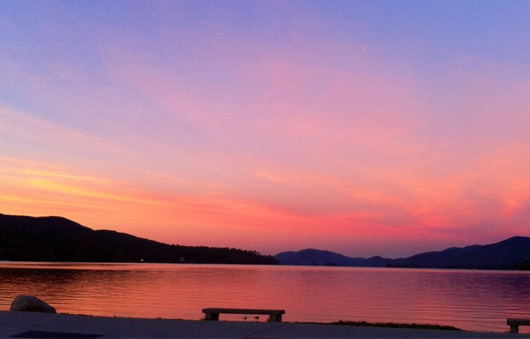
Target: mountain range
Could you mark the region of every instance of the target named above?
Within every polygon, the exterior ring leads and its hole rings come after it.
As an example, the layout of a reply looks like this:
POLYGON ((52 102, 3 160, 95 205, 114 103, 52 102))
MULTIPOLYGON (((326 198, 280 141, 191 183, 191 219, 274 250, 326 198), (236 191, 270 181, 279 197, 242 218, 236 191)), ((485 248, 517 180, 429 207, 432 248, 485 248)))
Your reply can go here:
POLYGON ((17 216, 0 214, 0 260, 25 261, 70 261, 93 262, 141 262, 265 264, 340 266, 375 267, 457 268, 464 269, 530 269, 530 237, 517 236, 489 245, 476 245, 459 248, 454 247, 439 251, 421 253, 405 258, 392 259, 376 256, 368 258, 350 257, 324 250, 308 249, 298 251, 281 252, 274 256, 264 256, 257 252, 232 248, 220 248, 201 246, 187 246, 166 244, 110 230, 94 230, 62 217, 39 217, 17 216))
POLYGON ((368 267, 385 267, 393 259, 388 259, 377 256, 372 257, 367 259, 358 257, 352 258, 333 252, 325 250, 308 249, 297 251, 293 251, 281 252, 274 256, 281 264, 290 265, 303 265, 326 266, 345 266, 368 267))
POLYGON ((329 251, 312 249, 306 249, 299 251, 282 252, 274 256, 282 265, 314 265, 337 266, 378 267, 396 267, 470 269, 530 269, 530 238, 517 236, 496 243, 485 245, 476 245, 460 248, 454 247, 439 251, 422 253, 405 258, 393 259, 379 257, 363 258, 353 258, 329 251))
POLYGON ((201 263, 254 264, 277 264, 276 258, 261 255, 257 252, 230 248, 218 248, 202 246, 192 246, 170 245, 110 230, 94 230, 62 217, 39 217, 17 216, 0 214, 0 260, 23 261, 69 261, 92 262, 118 262, 201 263))

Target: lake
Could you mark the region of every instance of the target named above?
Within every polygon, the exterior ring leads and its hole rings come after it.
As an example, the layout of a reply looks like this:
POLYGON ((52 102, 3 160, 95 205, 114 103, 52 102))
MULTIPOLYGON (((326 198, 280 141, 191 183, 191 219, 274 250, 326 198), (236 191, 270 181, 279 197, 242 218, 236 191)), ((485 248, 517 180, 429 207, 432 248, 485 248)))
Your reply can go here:
MULTIPOLYGON (((202 319, 201 309, 207 307, 278 308, 286 310, 284 321, 303 321, 328 322, 342 320, 381 322, 432 323, 455 326, 467 330, 507 332, 506 317, 530 318, 530 272, 465 270, 285 266, 154 264, 133 264, 0 262, 0 310, 8 310, 11 302, 19 294, 35 295, 51 304, 61 313, 113 316, 154 318, 202 319)), ((242 315, 221 315, 221 319, 244 320, 242 315)))

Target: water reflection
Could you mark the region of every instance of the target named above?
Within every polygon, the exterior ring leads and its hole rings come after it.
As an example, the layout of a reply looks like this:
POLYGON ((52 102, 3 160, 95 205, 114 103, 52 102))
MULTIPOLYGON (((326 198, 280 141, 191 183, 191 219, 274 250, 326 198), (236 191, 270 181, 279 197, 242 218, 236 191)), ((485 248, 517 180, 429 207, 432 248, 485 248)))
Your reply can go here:
POLYGON ((39 296, 64 313, 118 316, 200 319, 202 307, 215 307, 286 308, 285 321, 323 321, 354 320, 433 323, 451 325, 471 330, 506 331, 506 317, 527 317, 530 306, 530 296, 526 291, 530 283, 530 274, 523 272, 392 269, 321 267, 192 265, 130 264, 1 263, 0 268, 0 309, 8 309, 11 301, 19 294, 30 294, 39 296))

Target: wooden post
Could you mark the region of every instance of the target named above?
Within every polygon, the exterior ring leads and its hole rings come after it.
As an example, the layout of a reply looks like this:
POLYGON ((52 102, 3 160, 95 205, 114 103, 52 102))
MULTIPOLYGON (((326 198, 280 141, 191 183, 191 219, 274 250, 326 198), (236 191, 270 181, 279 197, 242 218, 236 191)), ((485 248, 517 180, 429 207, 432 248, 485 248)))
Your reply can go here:
POLYGON ((205 320, 218 321, 219 319, 219 313, 205 313, 205 320))
POLYGON ((270 314, 269 317, 268 321, 271 322, 282 322, 282 315, 280 314, 270 314))

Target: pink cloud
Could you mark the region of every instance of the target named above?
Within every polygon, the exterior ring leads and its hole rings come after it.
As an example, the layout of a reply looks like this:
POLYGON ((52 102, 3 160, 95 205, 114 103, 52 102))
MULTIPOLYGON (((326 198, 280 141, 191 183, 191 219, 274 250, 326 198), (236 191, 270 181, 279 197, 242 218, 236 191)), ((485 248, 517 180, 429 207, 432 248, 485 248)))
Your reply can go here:
POLYGON ((528 224, 529 179, 529 88, 525 77, 511 73, 505 78, 504 67, 485 65, 469 71, 469 63, 449 68, 454 74, 427 82, 413 65, 403 65, 366 44, 347 46, 339 41, 321 40, 318 48, 301 43, 249 51, 249 43, 231 42, 228 32, 215 32, 208 40, 189 41, 185 53, 161 64, 150 51, 142 51, 119 40, 116 48, 104 43, 100 52, 106 62, 101 83, 93 84, 73 65, 49 64, 53 79, 22 71, 17 62, 5 63, 12 70, 8 75, 13 81, 20 75, 26 88, 46 105, 45 113, 38 115, 0 106, 0 132, 6 137, 24 141, 24 156, 47 164, 4 165, 2 197, 6 211, 64 214, 93 227, 111 225, 120 230, 179 243, 283 249, 332 246, 353 253, 369 253, 374 244, 388 247, 388 253, 408 250, 395 241, 412 246, 428 236, 442 243, 492 239, 526 231, 528 224), (53 161, 34 154, 43 149, 53 156, 53 161), (75 84, 75 91, 65 84, 75 84))
POLYGON ((47 144, 54 146, 61 145, 66 139, 72 148, 83 148, 94 149, 100 151, 110 151, 114 146, 100 139, 72 129, 66 128, 50 122, 42 118, 3 106, 0 106, 0 129, 4 135, 8 135, 38 143, 47 144))

